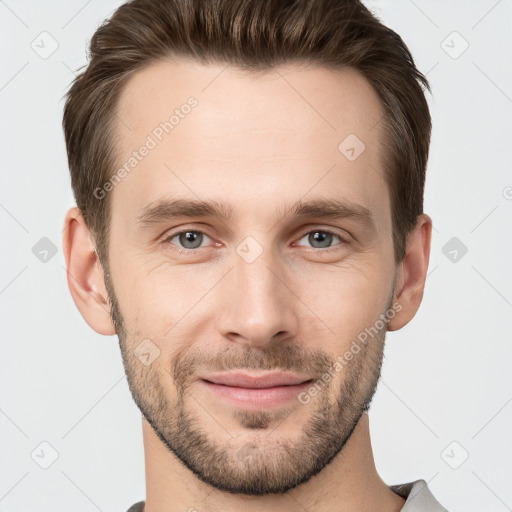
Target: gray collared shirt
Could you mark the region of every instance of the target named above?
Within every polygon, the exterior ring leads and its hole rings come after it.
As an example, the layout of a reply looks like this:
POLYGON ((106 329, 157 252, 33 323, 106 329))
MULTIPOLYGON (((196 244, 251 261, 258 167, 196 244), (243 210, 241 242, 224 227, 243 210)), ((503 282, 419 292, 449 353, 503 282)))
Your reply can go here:
POLYGON ((403 484, 393 485, 389 486, 392 491, 404 498, 406 498, 406 501, 400 512, 448 512, 435 498, 429 489, 425 480, 420 479, 415 481, 403 484))

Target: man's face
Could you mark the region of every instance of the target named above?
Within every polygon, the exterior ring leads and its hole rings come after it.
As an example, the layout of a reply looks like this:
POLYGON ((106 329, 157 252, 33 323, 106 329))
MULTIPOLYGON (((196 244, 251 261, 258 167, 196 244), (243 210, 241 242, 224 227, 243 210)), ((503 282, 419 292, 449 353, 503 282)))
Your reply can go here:
POLYGON ((380 373, 386 328, 381 319, 391 309, 395 274, 389 193, 382 170, 382 108, 376 93, 362 76, 350 68, 337 73, 289 66, 252 79, 231 68, 165 62, 153 65, 133 76, 121 95, 118 112, 118 164, 120 168, 142 146, 150 147, 112 191, 108 286, 129 385, 137 405, 164 444, 201 479, 220 489, 248 494, 281 493, 310 479, 340 452, 373 397, 380 373), (194 211, 191 218, 175 208, 193 200, 222 204, 225 218, 208 211, 194 211), (306 208, 316 201, 341 202, 352 215, 334 215, 323 208, 306 208), (162 126, 174 113, 173 126, 162 126), (194 107, 184 107, 192 96, 194 107))

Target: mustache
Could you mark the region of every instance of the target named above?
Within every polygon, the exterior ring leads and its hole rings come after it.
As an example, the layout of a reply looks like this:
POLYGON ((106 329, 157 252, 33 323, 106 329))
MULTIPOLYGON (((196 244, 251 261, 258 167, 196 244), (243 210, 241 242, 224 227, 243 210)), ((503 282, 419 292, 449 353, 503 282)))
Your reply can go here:
POLYGON ((279 343, 266 346, 262 348, 246 347, 239 345, 232 345, 216 352, 207 351, 201 348, 197 348, 193 351, 184 353, 177 356, 172 364, 171 374, 178 388, 185 388, 193 378, 199 368, 214 372, 244 369, 293 371, 298 373, 311 375, 319 378, 333 365, 335 360, 327 354, 319 349, 309 350, 294 344, 279 343))

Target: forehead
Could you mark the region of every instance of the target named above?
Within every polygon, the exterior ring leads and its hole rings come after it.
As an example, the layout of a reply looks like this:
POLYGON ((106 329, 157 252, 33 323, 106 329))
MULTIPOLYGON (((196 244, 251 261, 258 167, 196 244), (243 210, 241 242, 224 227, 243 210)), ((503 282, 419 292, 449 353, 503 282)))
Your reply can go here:
POLYGON ((164 196, 199 197, 223 202, 228 198, 241 205, 258 207, 258 197, 293 202, 309 192, 323 194, 329 192, 341 194, 350 201, 371 203, 385 212, 387 206, 381 195, 387 196, 381 161, 383 108, 377 94, 367 80, 356 70, 348 68, 338 71, 294 65, 282 66, 264 73, 247 75, 237 68, 219 64, 203 65, 189 62, 161 61, 135 73, 125 85, 119 100, 116 116, 118 166, 128 171, 113 191, 114 207, 131 219, 147 204, 164 196), (139 152, 135 162, 133 152, 139 152), (151 149, 139 151, 144 146, 151 149))
MULTIPOLYGON (((298 123, 304 138, 314 136, 313 130, 319 128, 322 135, 331 133, 336 140, 349 129, 367 139, 367 134, 383 116, 384 111, 378 96, 366 78, 356 69, 347 67, 334 72, 325 68, 289 64, 259 73, 246 73, 236 67, 218 64, 203 65, 187 61, 159 61, 134 74, 124 86, 118 104, 119 121, 130 122, 137 131, 149 132, 155 127, 152 123, 164 121, 193 95, 200 105, 200 115, 185 124, 193 131, 201 130, 199 134, 210 129, 209 121, 216 122, 216 133, 220 136, 234 135, 242 129, 250 130, 254 124, 261 129, 261 121, 265 122, 265 129, 294 132, 291 122, 298 123)), ((118 128, 130 138, 132 130, 121 122, 118 128)))

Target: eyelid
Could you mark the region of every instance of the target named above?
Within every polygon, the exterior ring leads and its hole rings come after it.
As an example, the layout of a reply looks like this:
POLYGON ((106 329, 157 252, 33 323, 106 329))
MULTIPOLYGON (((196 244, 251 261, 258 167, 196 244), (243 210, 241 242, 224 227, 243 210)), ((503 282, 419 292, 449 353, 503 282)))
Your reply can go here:
MULTIPOLYGON (((341 245, 350 244, 349 235, 344 235, 330 228, 317 227, 313 227, 303 232, 296 241, 299 241, 307 235, 314 232, 321 232, 330 234, 339 238, 340 239, 340 243, 334 245, 326 248, 305 247, 311 251, 324 252, 337 249, 341 245)), ((304 247, 303 245, 299 247, 304 247)))
POLYGON ((181 252, 194 253, 208 248, 207 246, 190 249, 184 248, 171 243, 170 240, 183 233, 190 232, 200 233, 204 235, 213 241, 213 237, 210 236, 205 230, 196 228, 188 228, 184 227, 186 228, 181 228, 176 231, 171 230, 165 233, 160 239, 162 243, 174 246, 177 250, 181 252))
MULTIPOLYGON (((350 243, 349 235, 344 235, 331 228, 310 226, 307 230, 303 231, 293 244, 294 245, 305 248, 309 252, 318 252, 325 253, 330 251, 339 249, 339 247, 350 243), (330 234, 339 238, 341 242, 330 247, 322 248, 306 247, 308 246, 296 245, 298 240, 299 241, 307 235, 314 232, 322 232, 330 234)), ((209 248, 208 246, 191 249, 184 248, 170 242, 176 236, 186 232, 194 232, 203 234, 214 241, 213 237, 209 235, 207 231, 197 228, 179 227, 176 231, 172 230, 165 233, 161 238, 162 243, 170 245, 180 253, 193 254, 209 248)), ((222 245, 219 242, 215 242, 217 246, 222 245)))

